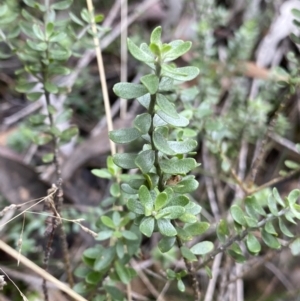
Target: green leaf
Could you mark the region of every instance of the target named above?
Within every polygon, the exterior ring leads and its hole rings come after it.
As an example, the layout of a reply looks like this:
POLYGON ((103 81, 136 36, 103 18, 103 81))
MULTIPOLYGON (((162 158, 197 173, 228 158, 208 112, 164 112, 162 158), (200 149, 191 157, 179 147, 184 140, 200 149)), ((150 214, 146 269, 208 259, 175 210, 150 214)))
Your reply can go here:
POLYGON ((198 243, 191 248, 190 250, 193 254, 198 255, 204 255, 210 252, 214 249, 214 246, 212 242, 208 241, 205 241, 198 243))
POLYGON ((163 112, 172 118, 179 119, 180 117, 180 116, 177 112, 173 103, 170 102, 167 98, 167 97, 162 94, 159 93, 157 94, 156 103, 163 112))
POLYGON ((296 203, 298 199, 300 196, 300 191, 299 189, 295 189, 293 190, 289 193, 289 194, 287 198, 290 206, 291 206, 296 203))
POLYGON ((115 268, 118 275, 122 283, 126 284, 130 283, 131 279, 131 277, 127 267, 122 264, 118 261, 116 261, 115 264, 115 268))
POLYGON ((279 217, 279 227, 282 233, 288 237, 293 238, 294 236, 292 232, 288 229, 284 222, 282 218, 279 217))
POLYGON ((194 150, 197 146, 197 142, 196 140, 188 139, 187 140, 181 141, 167 141, 169 147, 177 154, 185 154, 190 152, 194 150))
POLYGON ((227 221, 223 219, 221 219, 217 226, 216 233, 219 240, 223 243, 227 242, 226 241, 227 236, 228 237, 230 233, 228 228, 227 221))
POLYGON ((278 204, 279 204, 283 207, 285 207, 285 205, 278 192, 277 188, 273 188, 273 195, 278 204))
POLYGON ((32 137, 33 140, 35 144, 40 145, 45 145, 49 143, 53 138, 53 136, 52 135, 44 134, 42 135, 37 135, 32 137))
POLYGON ((171 174, 174 175, 182 174, 186 174, 195 168, 200 165, 192 158, 187 158, 179 159, 173 158, 175 159, 167 160, 161 160, 160 163, 161 170, 165 173, 171 174))
POLYGON ((187 259, 187 260, 192 262, 193 261, 197 261, 197 257, 187 248, 188 247, 182 246, 180 249, 182 256, 187 259))
POLYGON ((143 205, 138 201, 134 199, 129 199, 127 203, 127 206, 129 210, 139 215, 144 215, 144 210, 145 212, 143 205))
POLYGON ((185 41, 187 42, 180 41, 183 43, 181 43, 175 47, 172 47, 172 49, 166 53, 164 61, 166 62, 171 61, 176 59, 184 54, 189 51, 192 45, 193 44, 189 41, 185 41))
POLYGON ((264 227, 264 228, 266 231, 267 232, 270 234, 272 234, 276 236, 278 235, 275 229, 271 220, 267 221, 264 227))
POLYGON ((172 187, 174 191, 174 192, 182 194, 189 193, 196 190, 198 188, 199 184, 199 182, 193 178, 195 177, 193 176, 189 176, 182 180, 175 186, 172 187))
POLYGON ((297 225, 297 223, 294 219, 294 216, 292 212, 290 211, 289 211, 284 214, 286 215, 284 215, 287 220, 291 223, 297 225))
POLYGON ((101 271, 106 269, 107 268, 108 268, 115 258, 115 248, 113 247, 107 247, 109 248, 105 248, 100 255, 98 252, 98 257, 97 257, 93 267, 95 271, 101 271))
POLYGON ((163 65, 162 68, 162 76, 164 76, 169 77, 178 81, 190 81, 197 77, 198 76, 200 71, 199 70, 197 67, 191 66, 184 67, 178 68, 171 67, 170 65, 163 65))
MULTIPOLYGON (((42 41, 46 40, 45 39, 45 36, 43 31, 41 29, 39 25, 35 24, 33 24, 32 28, 34 35, 35 33, 36 38, 37 38, 42 41)), ((46 44, 46 48, 47 50, 47 46, 46 44)), ((27 42, 29 41, 28 39, 27 42)), ((32 40, 31 42, 33 42, 32 40)))
POLYGON ((290 169, 295 169, 293 170, 298 169, 299 169, 300 165, 297 163, 293 161, 289 160, 285 160, 284 162, 285 166, 289 168, 290 169))
POLYGON ((151 215, 153 208, 154 202, 151 195, 149 190, 148 189, 145 185, 142 185, 139 189, 139 197, 140 201, 143 205, 145 208, 145 213, 143 213, 147 216, 151 215))
POLYGON ((55 124, 63 123, 70 120, 71 116, 72 118, 73 110, 71 109, 64 109, 66 110, 62 110, 64 111, 58 115, 55 119, 55 124))
POLYGON ((112 196, 117 198, 120 197, 121 193, 120 191, 120 187, 119 183, 113 183, 110 187, 110 193, 112 196))
POLYGON ((94 271, 91 271, 86 275, 85 280, 88 284, 92 284, 94 285, 100 282, 103 277, 103 273, 98 272, 94 271))
POLYGON ((4 2, 4 4, 0 6, 0 17, 3 17, 6 13, 8 11, 8 7, 4 2))
POLYGON ((99 14, 94 17, 94 22, 97 23, 101 23, 104 19, 104 15, 103 14, 99 14))
POLYGON ((185 292, 185 286, 182 280, 180 278, 177 282, 177 287, 179 291, 184 292, 185 292))
POLYGON ((18 92, 22 93, 26 93, 33 89, 36 86, 37 82, 22 82, 18 83, 15 87, 15 90, 18 92))
POLYGON ((209 229, 210 225, 209 223, 205 222, 195 222, 197 223, 190 224, 184 227, 184 230, 188 232, 191 236, 196 236, 201 235, 207 231, 209 229))
POLYGON ((170 207, 166 207, 160 210, 159 211, 156 215, 155 218, 158 219, 166 218, 169 219, 176 219, 182 216, 185 212, 185 211, 184 207, 178 206, 168 206, 170 207))
POLYGON ((161 192, 161 194, 160 192, 156 198, 155 203, 155 210, 157 211, 166 206, 169 200, 168 196, 166 192, 161 192))
POLYGON ((167 277, 170 281, 171 280, 176 278, 176 274, 173 270, 169 269, 166 270, 167 277))
POLYGON ((135 163, 136 165, 142 172, 144 174, 148 173, 153 166, 154 165, 155 157, 155 152, 152 150, 146 150, 141 152, 136 156, 135 163))
POLYGON ((176 241, 176 237, 172 236, 174 237, 167 237, 165 236, 159 241, 158 246, 159 250, 163 253, 168 252, 174 245, 176 241))
POLYGON ((95 239, 99 241, 107 240, 108 239, 112 237, 113 233, 113 231, 111 230, 105 230, 100 232, 99 232, 97 237, 95 239))
POLYGON ((69 12, 69 15, 73 22, 81 26, 85 26, 84 22, 83 22, 75 15, 71 12, 69 12))
POLYGON ((174 155, 175 155, 175 153, 170 147, 169 149, 167 141, 164 137, 158 130, 159 129, 156 129, 153 134, 153 141, 156 148, 157 149, 163 153, 171 156, 174 155))
POLYGON ((47 50, 47 43, 43 42, 37 43, 30 40, 26 40, 26 42, 29 47, 34 50, 43 52, 47 50))
POLYGON ((29 118, 30 123, 34 125, 39 125, 44 124, 45 121, 47 117, 47 115, 43 114, 32 114, 29 118))
POLYGON ((143 85, 139 84, 123 82, 124 83, 118 83, 114 85, 113 90, 116 95, 121 98, 128 99, 132 99, 140 97, 148 93, 148 91, 143 85))
MULTIPOLYGON (((107 292, 108 293, 109 293, 114 301, 122 301, 124 300, 124 296, 122 292, 115 286, 111 286, 105 285, 104 288, 107 292)), ((105 300, 107 300, 106 298, 105 300)))
POLYGON ((243 210, 237 205, 234 205, 230 207, 230 212, 234 220, 235 221, 239 224, 243 226, 247 226, 246 220, 245 219, 243 210))
POLYGON ((140 80, 145 87, 147 88, 148 92, 152 95, 156 93, 158 89, 159 82, 159 78, 154 74, 150 74, 143 76, 140 80))
POLYGON ((277 239, 272 235, 267 232, 263 229, 261 231, 263 241, 264 241, 266 245, 273 249, 279 249, 281 246, 277 239))
POLYGON ((43 94, 42 92, 30 92, 32 93, 27 93, 26 95, 27 99, 31 101, 35 101, 39 99, 43 94))
POLYGON ((54 24, 52 22, 48 22, 50 23, 47 23, 46 27, 46 31, 47 37, 50 37, 54 30, 54 24))
POLYGON ((53 162, 54 154, 52 153, 48 153, 44 155, 43 154, 42 160, 44 163, 48 163, 53 162))
POLYGON ((140 61, 147 63, 147 62, 149 63, 154 62, 154 57, 151 56, 147 53, 142 50, 137 46, 128 38, 127 40, 127 44, 129 52, 131 53, 133 57, 140 61))
POLYGON ((292 204, 290 207, 290 209, 295 218, 300 219, 300 205, 299 205, 295 203, 296 204, 292 204))
POLYGON ((261 250, 261 246, 257 238, 251 233, 250 232, 247 236, 246 243, 247 247, 250 252, 256 254, 254 253, 259 253, 261 250))
POLYGON ((171 200, 170 204, 173 206, 180 206, 185 207, 189 202, 189 198, 186 196, 182 195, 178 195, 176 196, 171 200))
POLYGON ((136 154, 126 153, 122 153, 118 154, 115 154, 113 158, 114 163, 118 166, 125 169, 130 169, 137 168, 136 163, 135 165, 135 160, 137 156, 136 154))
POLYGON ((46 82, 44 86, 46 91, 50 93, 53 93, 54 94, 58 92, 58 87, 52 83, 50 82, 46 82))
POLYGON ((142 113, 144 114, 137 115, 134 120, 134 124, 135 128, 137 128, 141 133, 142 134, 147 134, 151 126, 151 115, 147 113, 142 113))
POLYGON ((260 203, 256 200, 255 196, 248 196, 245 201, 245 208, 247 213, 252 217, 256 219, 258 219, 260 214, 261 215, 266 216, 266 212, 265 211, 262 207, 260 203))
POLYGON ((67 0, 58 2, 55 3, 50 6, 52 8, 50 9, 59 10, 64 10, 70 7, 73 1, 71 0, 67 0))
POLYGON ((68 128, 62 132, 61 131, 60 138, 60 142, 69 142, 74 136, 78 135, 78 130, 77 126, 70 126, 72 127, 68 128))
POLYGON ((247 227, 253 228, 257 227, 258 222, 257 219, 253 218, 254 217, 244 216, 247 224, 249 226, 247 227))
POLYGON ((138 237, 134 232, 126 230, 125 230, 123 231, 122 232, 122 236, 128 240, 132 241, 133 240, 137 240, 138 238, 138 237))
POLYGON ((180 220, 185 223, 193 223, 197 222, 197 219, 195 215, 190 213, 185 213, 179 217, 180 220))
POLYGON ((150 237, 151 237, 152 233, 153 233, 155 221, 153 217, 144 217, 139 227, 140 230, 145 236, 150 237))
POLYGON ((296 256, 298 256, 300 253, 300 238, 298 238, 294 240, 289 246, 293 255, 296 256))
POLYGON ((160 26, 156 27, 152 32, 150 38, 150 42, 158 45, 161 43, 161 39, 162 27, 160 26))
POLYGON ((169 124, 175 127, 185 127, 189 124, 189 120, 188 119, 184 117, 179 114, 179 118, 175 118, 171 117, 164 112, 160 110, 159 110, 156 112, 159 117, 164 121, 169 124))
POLYGON ((246 260, 246 258, 241 254, 235 252, 234 250, 230 249, 226 251, 228 252, 227 253, 238 263, 244 263, 246 260))
POLYGON ((95 169, 91 170, 91 173, 96 176, 102 178, 108 179, 112 179, 112 176, 110 172, 106 169, 95 169))
POLYGON ((171 237, 176 236, 177 232, 175 228, 172 224, 170 220, 166 219, 158 219, 157 221, 157 225, 160 233, 165 236, 171 237))
POLYGON ((274 216, 278 216, 278 211, 275 198, 274 198, 272 193, 270 193, 268 197, 268 206, 270 210, 270 211, 274 216))
POLYGON ((114 142, 120 144, 124 144, 129 143, 135 140, 141 136, 140 132, 135 128, 126 128, 124 129, 117 130, 111 131, 109 133, 109 138, 114 142))
POLYGON ((117 228, 116 227, 113 222, 111 218, 107 216, 101 216, 101 218, 100 218, 103 224, 108 227, 113 229, 117 228))
MULTIPOLYGON (((55 34, 54 32, 50 38, 49 37, 49 42, 53 43, 56 42, 60 43, 61 42, 67 39, 67 37, 68 37, 66 33, 62 32, 55 32, 55 34)), ((67 71, 63 71, 64 73, 62 74, 69 74, 70 72, 71 71, 67 68, 65 68, 60 70, 65 70, 67 69, 67 71)), ((59 66, 62 67, 64 66, 59 66)))
POLYGON ((70 50, 65 49, 61 48, 62 49, 57 49, 53 48, 55 49, 51 49, 50 56, 50 58, 54 60, 63 61, 68 60, 71 55, 72 54, 70 50))

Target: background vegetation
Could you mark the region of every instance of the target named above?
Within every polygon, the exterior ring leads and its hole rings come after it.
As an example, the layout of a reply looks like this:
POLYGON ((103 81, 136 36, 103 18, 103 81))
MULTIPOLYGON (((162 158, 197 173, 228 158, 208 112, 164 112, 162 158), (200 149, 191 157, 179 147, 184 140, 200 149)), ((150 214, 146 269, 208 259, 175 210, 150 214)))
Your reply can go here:
POLYGON ((146 0, 142 1, 59 1, 7 1, 0 4, 0 195, 0 300, 161 300, 297 300, 299 295, 299 267, 297 263, 300 252, 299 222, 300 216, 299 194, 300 152, 299 51, 300 1, 215 1, 211 0, 177 1, 146 0))

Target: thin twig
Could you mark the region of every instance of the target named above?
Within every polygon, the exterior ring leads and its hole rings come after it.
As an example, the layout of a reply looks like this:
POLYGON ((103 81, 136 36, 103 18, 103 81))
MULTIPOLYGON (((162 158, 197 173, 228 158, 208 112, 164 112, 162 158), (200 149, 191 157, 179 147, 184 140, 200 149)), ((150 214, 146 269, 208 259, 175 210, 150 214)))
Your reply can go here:
MULTIPOLYGON (((128 0, 124 0, 122 1, 121 10, 121 29, 122 27, 121 34, 121 63, 120 78, 121 82, 127 82, 127 63, 128 59, 127 46, 127 34, 128 36, 127 29, 128 27, 125 25, 129 22, 127 21, 128 7, 128 0)), ((127 107, 127 100, 123 99, 121 99, 120 106, 120 115, 121 119, 125 119, 126 115, 127 107)))
MULTIPOLYGON (((100 46, 100 42, 97 36, 97 30, 96 25, 94 19, 94 9, 93 5, 92 0, 87 0, 87 6, 92 19, 91 26, 94 37, 93 39, 94 41, 95 48, 97 60, 99 75, 102 88, 103 99, 104 101, 105 110, 107 121, 108 131, 112 131, 113 130, 113 126, 111 114, 109 98, 107 85, 106 82, 106 77, 104 67, 101 50, 100 46)), ((110 142, 111 153, 113 156, 116 152, 116 147, 113 141, 109 140, 110 142)))
POLYGON ((66 293, 67 294, 71 297, 78 301, 88 301, 66 285, 41 268, 21 254, 19 257, 19 253, 4 242, 4 241, 0 240, 0 249, 17 260, 20 259, 20 262, 43 278, 52 283, 59 289, 66 293))
POLYGON ((205 301, 212 301, 219 273, 221 261, 222 259, 222 252, 215 257, 212 267, 212 277, 209 282, 204 300, 205 301))
MULTIPOLYGON (((136 270, 140 278, 147 288, 152 295, 158 300, 160 294, 152 284, 149 280, 147 276, 145 274, 141 269, 136 269, 137 265, 137 262, 133 259, 131 259, 131 264, 133 268, 134 269, 136 270)), ((164 301, 164 299, 162 298, 159 300, 164 301)))

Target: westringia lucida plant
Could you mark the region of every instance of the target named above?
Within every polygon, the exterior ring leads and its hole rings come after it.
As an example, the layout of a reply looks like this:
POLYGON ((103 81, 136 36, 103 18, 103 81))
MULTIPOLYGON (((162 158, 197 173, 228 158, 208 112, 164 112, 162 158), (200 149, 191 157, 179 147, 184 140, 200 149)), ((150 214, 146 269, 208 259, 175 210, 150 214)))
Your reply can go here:
POLYGON ((171 62, 188 51, 191 46, 191 42, 175 41, 167 44, 161 43, 161 28, 157 26, 151 34, 150 44, 141 44, 139 48, 128 38, 128 48, 133 57, 147 65, 151 71, 140 79, 141 84, 119 83, 114 86, 114 91, 119 97, 127 99, 137 99, 146 111, 134 118, 133 127, 109 132, 110 139, 119 144, 127 144, 137 140, 142 144, 141 150, 135 153, 120 153, 108 158, 107 169, 93 170, 94 175, 114 181, 110 188, 111 197, 105 200, 105 205, 114 204, 112 210, 100 217, 98 225, 100 230, 97 240, 102 241, 109 240, 109 246, 98 245, 85 251, 83 258, 86 267, 77 269, 76 275, 85 278, 85 282, 78 285, 77 290, 83 293, 97 294, 102 301, 109 296, 115 300, 124 300, 123 294, 113 286, 119 281, 128 284, 135 275, 135 271, 127 265, 132 257, 138 252, 141 240, 141 234, 150 237, 156 232, 160 233, 158 248, 163 253, 175 248, 180 256, 185 261, 186 269, 177 271, 168 269, 166 275, 168 279, 177 281, 178 289, 183 292, 185 288, 182 278, 188 275, 192 277, 195 299, 200 301, 200 288, 194 271, 203 267, 211 278, 209 263, 218 253, 225 252, 237 262, 243 263, 249 255, 257 255, 261 250, 261 240, 269 248, 278 249, 289 244, 294 254, 298 252, 299 239, 295 239, 287 223, 296 223, 295 219, 300 219, 300 206, 297 202, 300 195, 300 190, 293 190, 283 201, 276 189, 261 192, 259 187, 254 191, 249 191, 242 203, 232 205, 229 210, 230 217, 219 220, 212 238, 217 239, 216 248, 211 241, 201 240, 190 247, 187 242, 199 237, 211 227, 208 222, 200 221, 198 216, 201 211, 201 206, 192 200, 189 194, 197 189, 198 183, 194 176, 189 173, 199 165, 191 156, 198 144, 193 138, 196 132, 188 128, 191 108, 179 112, 175 109, 178 104, 177 89, 176 85, 195 78, 200 71, 195 67, 186 67, 178 68, 171 62), (120 175, 121 169, 126 170, 135 169, 136 173, 120 175), (277 239, 280 234, 287 240, 277 239))
MULTIPOLYGON (((199 221, 198 216, 202 208, 187 196, 199 186, 195 176, 188 174, 199 165, 194 159, 190 157, 197 146, 197 142, 189 137, 188 132, 184 128, 189 125, 189 120, 184 116, 187 112, 178 113, 174 104, 176 98, 174 85, 180 83, 194 79, 199 73, 198 68, 189 66, 177 68, 172 62, 190 49, 192 43, 178 40, 165 44, 161 42, 161 27, 156 27, 151 34, 150 45, 142 44, 139 48, 128 38, 128 49, 135 58, 149 66, 150 73, 140 78, 141 84, 125 83, 119 83, 114 86, 114 92, 120 97, 127 99, 137 99, 141 105, 145 108, 146 112, 136 116, 133 122, 133 127, 110 132, 109 136, 114 143, 127 144, 139 139, 142 143, 142 149, 136 153, 120 153, 108 159, 108 169, 94 170, 93 174, 106 178, 119 178, 122 182, 114 182, 110 190, 115 207, 109 214, 101 217, 99 240, 110 239, 110 247, 104 248, 101 244, 84 252, 84 262, 93 270, 87 274, 85 269, 77 271, 77 275, 84 275, 88 285, 78 287, 79 290, 93 291, 93 287, 108 274, 111 275, 103 287, 107 293, 112 294, 113 281, 118 280, 128 284, 135 274, 131 268, 125 266, 133 255, 138 251, 141 233, 148 237, 152 236, 154 232, 158 232, 162 235, 158 245, 161 252, 166 252, 175 246, 179 248, 182 256, 186 261, 188 271, 168 271, 168 278, 177 280, 179 289, 184 291, 184 285, 181 278, 191 271, 191 262, 197 259, 195 255, 203 255, 213 250, 213 244, 208 241, 199 242, 190 249, 184 244, 195 236, 204 233, 209 227, 208 223, 199 221), (134 169, 139 171, 132 175, 119 175, 115 165, 125 170, 134 169), (126 205, 127 210, 117 211, 119 205, 126 205)), ((114 294, 113 298, 117 300, 124 300, 119 297, 114 294)))

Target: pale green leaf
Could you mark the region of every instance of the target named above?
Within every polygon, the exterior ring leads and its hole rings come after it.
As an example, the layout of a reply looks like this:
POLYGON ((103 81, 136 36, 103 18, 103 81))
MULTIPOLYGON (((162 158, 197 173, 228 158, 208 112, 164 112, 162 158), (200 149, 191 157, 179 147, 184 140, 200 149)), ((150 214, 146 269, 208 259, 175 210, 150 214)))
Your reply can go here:
POLYGON ((118 153, 120 154, 115 154, 113 158, 114 163, 118 166, 125 169, 130 169, 137 168, 136 163, 135 165, 135 160, 137 156, 136 154, 128 153, 118 153))
POLYGON ((250 232, 247 236, 246 243, 248 250, 252 253, 259 253, 261 249, 261 246, 257 238, 251 233, 250 232))
POLYGON ((176 236, 177 232, 175 228, 172 224, 170 220, 161 218, 163 219, 157 219, 157 225, 160 233, 165 236, 171 237, 176 236))
POLYGON ((163 253, 168 252, 174 245, 176 241, 176 237, 169 237, 165 236, 159 241, 158 246, 159 250, 163 253))
POLYGON ((124 144, 129 143, 135 140, 141 136, 141 133, 135 128, 124 128, 126 129, 122 129, 111 131, 109 133, 109 138, 114 142, 120 144, 124 144))
POLYGON ((154 74, 150 74, 143 76, 140 80, 143 85, 147 88, 148 92, 152 95, 156 93, 158 89, 159 82, 159 78, 154 74))
POLYGON ((128 49, 130 53, 131 53, 133 57, 140 61, 147 63, 147 62, 150 63, 154 62, 154 57, 145 52, 137 46, 128 38, 127 41, 128 49))
POLYGON ((142 172, 144 174, 148 173, 153 166, 154 165, 155 157, 155 152, 152 150, 144 150, 138 154, 135 160, 135 163, 136 165, 142 172))
POLYGON ((198 255, 204 255, 212 251, 214 247, 213 243, 209 241, 204 241, 199 243, 198 243, 191 248, 190 250, 193 254, 198 255))
POLYGON ((145 217, 142 221, 139 227, 140 230, 145 236, 150 237, 151 237, 152 233, 153 233, 155 221, 153 217, 145 217))
POLYGON ((140 97, 148 93, 148 91, 143 85, 139 84, 124 82, 122 83, 118 83, 114 85, 113 90, 116 95, 121 98, 126 99, 132 99, 140 97))

